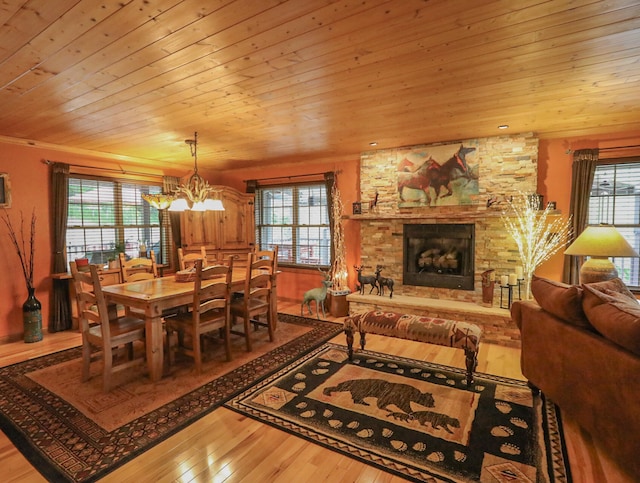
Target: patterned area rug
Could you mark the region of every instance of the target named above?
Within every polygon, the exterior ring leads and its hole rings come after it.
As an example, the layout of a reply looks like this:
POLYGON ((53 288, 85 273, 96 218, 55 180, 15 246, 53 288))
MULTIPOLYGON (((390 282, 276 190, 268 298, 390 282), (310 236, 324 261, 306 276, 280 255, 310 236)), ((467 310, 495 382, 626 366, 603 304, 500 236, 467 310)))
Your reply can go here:
POLYGON ((350 364, 344 347, 328 343, 254 385, 228 402, 225 406, 410 480, 422 482, 571 482, 559 415, 552 403, 532 394, 525 382, 484 374, 477 374, 472 389, 467 388, 464 370, 365 351, 356 352, 350 364))
POLYGON ((120 381, 116 389, 107 395, 101 393, 99 371, 91 369, 96 375, 87 384, 80 381, 81 348, 74 348, 9 366, 0 369, 0 428, 36 468, 50 481, 90 482, 95 481, 214 410, 227 400, 276 370, 289 364, 341 332, 343 325, 279 313, 277 340, 269 343, 266 332, 257 338, 253 352, 247 354, 244 349, 244 339, 238 338, 240 346, 234 353, 234 361, 223 367, 224 351, 222 347, 214 348, 204 367, 202 376, 194 375, 192 360, 178 361, 159 383, 152 384, 143 373, 136 379, 120 381), (102 414, 115 406, 124 415, 117 425, 102 414))

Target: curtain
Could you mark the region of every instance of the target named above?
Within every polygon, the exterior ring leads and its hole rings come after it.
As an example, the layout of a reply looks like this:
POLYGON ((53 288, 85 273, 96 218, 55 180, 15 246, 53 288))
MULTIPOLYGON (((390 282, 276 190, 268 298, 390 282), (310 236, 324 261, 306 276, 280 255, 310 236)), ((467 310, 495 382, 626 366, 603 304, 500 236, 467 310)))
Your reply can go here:
POLYGON ((254 179, 250 180, 246 180, 246 193, 253 194, 254 192, 255 194, 258 187, 258 181, 254 179))
MULTIPOLYGON (((171 263, 171 267, 179 267, 177 248, 182 247, 180 225, 180 212, 174 212, 168 211, 172 237, 175 249, 171 252, 172 256, 171 263)), ((171 193, 180 185, 180 178, 169 176, 163 176, 163 193, 171 193)), ((176 268, 177 271, 180 268, 176 268)))
MULTIPOLYGON (((572 221, 572 233, 568 241, 567 246, 571 244, 575 238, 579 236, 587 225, 588 213, 589 199, 599 155, 598 149, 586 149, 575 151, 573 159, 572 170, 572 185, 570 205, 570 214, 572 221)), ((579 283, 579 277, 580 261, 579 257, 571 256, 565 256, 564 262, 563 279, 565 283, 575 284, 579 283)))
MULTIPOLYGON (((52 273, 61 273, 67 271, 67 263, 65 250, 66 242, 66 232, 68 213, 68 191, 69 165, 62 163, 53 163, 50 170, 51 176, 51 190, 52 236, 53 260, 52 273)), ((50 332, 62 331, 72 327, 71 310, 69 296, 69 281, 54 279, 53 284, 49 328, 50 332)))
MULTIPOLYGON (((335 172, 324 172, 324 178, 326 189, 327 200, 328 218, 330 230, 331 240, 331 246, 334 247, 335 245, 334 221, 334 212, 333 200, 335 181, 335 172)), ((335 250, 331 250, 331 256, 330 265, 332 268, 335 260, 335 250)))

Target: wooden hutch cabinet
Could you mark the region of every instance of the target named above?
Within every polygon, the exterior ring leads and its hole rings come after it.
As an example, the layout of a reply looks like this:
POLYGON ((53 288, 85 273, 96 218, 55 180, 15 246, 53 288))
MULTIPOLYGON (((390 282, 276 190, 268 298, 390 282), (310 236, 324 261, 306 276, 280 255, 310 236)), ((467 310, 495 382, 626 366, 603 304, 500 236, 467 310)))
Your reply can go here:
POLYGON ((214 186, 225 209, 224 211, 214 211, 200 212, 186 211, 181 214, 181 227, 182 247, 185 253, 195 252, 199 253, 201 245, 205 247, 209 263, 221 262, 230 255, 237 255, 244 256, 255 248, 254 195, 242 193, 229 187, 214 186))

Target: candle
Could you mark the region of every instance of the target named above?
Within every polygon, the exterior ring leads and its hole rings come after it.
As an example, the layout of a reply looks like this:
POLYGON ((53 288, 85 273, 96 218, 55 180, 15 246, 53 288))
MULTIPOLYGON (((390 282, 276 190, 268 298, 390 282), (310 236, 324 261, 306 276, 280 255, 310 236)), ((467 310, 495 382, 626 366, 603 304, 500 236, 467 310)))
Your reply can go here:
POLYGON ((509 280, 507 275, 502 275, 500 279, 501 285, 502 286, 507 286, 509 280))
POLYGON ((523 267, 519 266, 517 268, 516 266, 515 272, 518 280, 519 279, 523 279, 523 267))
POLYGON ((509 274, 508 281, 509 285, 517 285, 518 281, 518 279, 516 273, 509 274))

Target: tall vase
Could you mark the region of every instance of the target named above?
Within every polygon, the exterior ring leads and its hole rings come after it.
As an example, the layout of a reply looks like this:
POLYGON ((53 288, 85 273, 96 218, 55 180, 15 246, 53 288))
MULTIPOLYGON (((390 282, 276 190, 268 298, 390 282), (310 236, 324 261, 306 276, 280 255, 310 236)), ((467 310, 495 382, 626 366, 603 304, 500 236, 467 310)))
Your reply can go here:
POLYGON ((41 304, 35 296, 35 288, 31 287, 28 287, 28 297, 22 306, 23 314, 24 340, 25 343, 29 343, 41 341, 43 337, 42 330, 42 323, 41 304))
POLYGON ((494 292, 495 280, 495 269, 491 269, 486 271, 481 274, 482 280, 482 302, 485 304, 493 305, 494 292))

